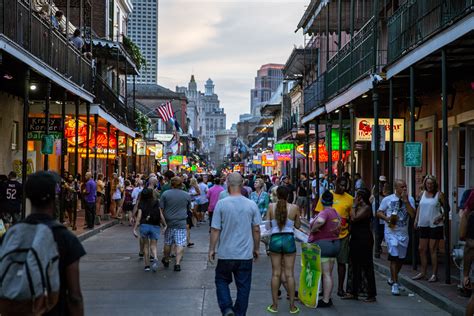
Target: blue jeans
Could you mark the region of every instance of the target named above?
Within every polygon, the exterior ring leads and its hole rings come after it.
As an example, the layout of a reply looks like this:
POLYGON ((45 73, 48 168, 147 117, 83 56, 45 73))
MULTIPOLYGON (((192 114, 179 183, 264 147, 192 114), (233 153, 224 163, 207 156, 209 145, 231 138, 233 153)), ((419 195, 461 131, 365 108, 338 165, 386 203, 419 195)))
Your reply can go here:
POLYGON ((218 303, 221 310, 222 314, 230 310, 233 310, 236 316, 242 316, 246 315, 251 286, 252 268, 252 259, 248 260, 231 260, 219 259, 217 264, 215 277, 216 291, 218 303), (237 289, 237 298, 234 305, 230 293, 229 285, 232 281, 232 275, 234 278, 237 289))

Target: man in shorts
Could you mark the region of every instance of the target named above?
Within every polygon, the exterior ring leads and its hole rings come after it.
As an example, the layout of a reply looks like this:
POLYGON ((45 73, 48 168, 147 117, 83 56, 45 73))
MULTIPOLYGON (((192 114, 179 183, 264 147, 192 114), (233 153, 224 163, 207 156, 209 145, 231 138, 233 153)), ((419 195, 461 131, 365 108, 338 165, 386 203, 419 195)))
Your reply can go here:
MULTIPOLYGON (((349 262, 349 221, 351 209, 353 205, 353 197, 345 191, 347 184, 347 179, 340 177, 336 180, 335 190, 330 192, 333 194, 333 207, 337 212, 341 219, 341 229, 339 234, 340 246, 340 250, 337 257, 338 269, 338 288, 337 295, 341 297, 345 296, 344 286, 347 267, 346 266, 349 262)), ((316 210, 318 212, 322 211, 324 208, 320 197, 316 210)))
POLYGON ((174 243, 176 246, 176 262, 174 267, 174 271, 181 271, 180 263, 183 255, 184 249, 187 244, 187 233, 186 228, 188 213, 191 209, 191 196, 182 189, 182 177, 173 177, 170 182, 171 184, 171 188, 162 194, 160 200, 160 208, 162 209, 167 225, 164 238, 164 255, 162 262, 165 267, 169 267, 171 247, 174 243))
POLYGON ((414 217, 416 213, 414 197, 409 197, 407 193, 407 183, 403 180, 395 180, 395 193, 384 198, 377 213, 377 217, 385 221, 385 232, 384 236, 386 241, 389 255, 391 278, 387 281, 392 287, 392 295, 400 296, 400 287, 398 281, 398 275, 402 266, 403 261, 406 257, 409 240, 409 235, 408 231, 409 219, 414 217))

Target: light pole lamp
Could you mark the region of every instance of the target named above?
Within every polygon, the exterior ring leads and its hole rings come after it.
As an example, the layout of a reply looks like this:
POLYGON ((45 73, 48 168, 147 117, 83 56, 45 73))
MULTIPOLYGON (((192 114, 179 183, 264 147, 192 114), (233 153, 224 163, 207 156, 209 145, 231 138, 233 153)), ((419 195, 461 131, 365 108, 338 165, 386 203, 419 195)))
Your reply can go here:
POLYGON ((293 142, 293 155, 292 182, 293 185, 296 185, 297 178, 296 177, 296 169, 297 171, 296 164, 296 143, 298 131, 298 129, 295 122, 294 124, 293 122, 293 126, 291 130, 291 134, 293 142))

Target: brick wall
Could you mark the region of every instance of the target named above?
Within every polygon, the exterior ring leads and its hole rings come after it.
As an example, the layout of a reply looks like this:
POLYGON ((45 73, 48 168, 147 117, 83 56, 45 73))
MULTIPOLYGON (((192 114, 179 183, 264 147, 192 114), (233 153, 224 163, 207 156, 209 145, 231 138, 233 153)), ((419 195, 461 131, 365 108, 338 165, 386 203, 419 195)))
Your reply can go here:
POLYGON ((92 22, 92 27, 96 34, 100 37, 106 37, 106 22, 107 24, 106 17, 106 0, 94 0, 93 2, 92 17, 93 15, 92 22))

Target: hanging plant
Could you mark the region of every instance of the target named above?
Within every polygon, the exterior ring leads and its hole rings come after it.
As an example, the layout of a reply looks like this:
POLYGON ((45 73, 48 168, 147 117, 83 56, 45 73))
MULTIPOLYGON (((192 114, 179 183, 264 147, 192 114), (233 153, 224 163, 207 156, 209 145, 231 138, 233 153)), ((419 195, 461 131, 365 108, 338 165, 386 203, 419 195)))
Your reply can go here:
POLYGON ((138 132, 140 133, 144 136, 148 134, 150 130, 151 126, 151 121, 149 117, 145 115, 140 111, 136 110, 135 112, 135 116, 136 120, 135 120, 138 132))
POLYGON ((124 35, 123 36, 123 44, 125 49, 130 56, 133 60, 138 70, 140 70, 142 66, 146 66, 146 60, 141 53, 141 51, 139 47, 129 38, 124 35))

